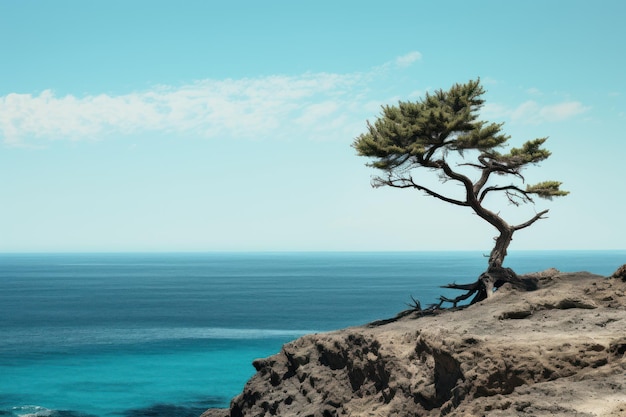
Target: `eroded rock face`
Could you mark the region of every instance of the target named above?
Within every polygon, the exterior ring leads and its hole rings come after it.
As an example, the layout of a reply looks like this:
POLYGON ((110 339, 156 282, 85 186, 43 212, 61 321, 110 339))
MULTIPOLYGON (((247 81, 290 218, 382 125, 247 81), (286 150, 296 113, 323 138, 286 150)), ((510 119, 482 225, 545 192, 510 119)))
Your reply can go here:
POLYGON ((503 288, 491 299, 459 311, 447 311, 435 316, 419 317, 414 314, 384 325, 353 328, 330 333, 309 335, 285 345, 279 354, 253 362, 257 372, 227 410, 210 410, 203 416, 297 416, 318 417, 341 416, 524 416, 533 415, 626 416, 626 283, 617 279, 608 279, 584 273, 564 274, 553 272, 538 276, 539 289, 532 292, 517 292, 503 288))

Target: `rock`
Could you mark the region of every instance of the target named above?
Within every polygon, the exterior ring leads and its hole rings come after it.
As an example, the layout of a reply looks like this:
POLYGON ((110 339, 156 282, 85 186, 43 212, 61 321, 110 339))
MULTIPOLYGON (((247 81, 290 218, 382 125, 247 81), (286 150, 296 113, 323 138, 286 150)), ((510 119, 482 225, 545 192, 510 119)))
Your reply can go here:
POLYGON ((254 361, 257 372, 247 383, 242 393, 233 399, 229 410, 208 410, 203 417, 286 416, 319 417, 342 416, 551 416, 621 416, 626 414, 626 282, 583 273, 568 274, 552 270, 545 274, 537 274, 538 289, 528 292, 512 289, 498 290, 494 297, 463 309, 429 316, 409 315, 375 326, 356 327, 333 332, 305 336, 283 346, 281 352, 271 357, 254 361))
POLYGON ((618 278, 624 280, 626 280, 626 264, 625 264, 621 266, 613 273, 612 278, 618 278))

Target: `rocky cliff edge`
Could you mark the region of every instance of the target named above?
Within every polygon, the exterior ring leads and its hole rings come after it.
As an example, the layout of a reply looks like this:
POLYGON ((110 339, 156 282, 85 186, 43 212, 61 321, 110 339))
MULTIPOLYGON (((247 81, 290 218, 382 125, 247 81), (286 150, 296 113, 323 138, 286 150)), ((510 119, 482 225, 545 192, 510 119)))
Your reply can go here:
POLYGON ((594 416, 612 417, 626 416, 626 276, 607 278, 583 272, 569 273, 550 270, 525 277, 537 281, 537 291, 521 292, 502 286, 492 298, 478 304, 454 311, 447 310, 435 315, 423 316, 417 311, 397 319, 328 333, 307 335, 283 346, 281 352, 268 358, 253 361, 257 372, 247 383, 242 393, 233 399, 228 410, 209 409, 202 417, 300 416, 304 417, 359 416, 594 416))

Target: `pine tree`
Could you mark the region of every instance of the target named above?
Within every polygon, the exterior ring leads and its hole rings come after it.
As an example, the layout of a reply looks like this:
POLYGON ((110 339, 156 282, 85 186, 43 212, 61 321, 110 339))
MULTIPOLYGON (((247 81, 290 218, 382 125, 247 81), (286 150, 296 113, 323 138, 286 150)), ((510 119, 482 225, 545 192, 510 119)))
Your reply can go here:
POLYGON ((502 132, 502 124, 479 121, 479 111, 485 101, 481 98, 485 91, 478 80, 472 80, 465 84, 456 84, 447 91, 439 90, 415 102, 400 102, 394 106, 383 106, 381 115, 372 124, 367 122, 367 132, 357 137, 352 145, 360 156, 373 158, 368 165, 381 171, 381 175, 374 177, 372 185, 414 189, 450 204, 469 208, 480 217, 497 229, 499 233, 489 257, 487 269, 474 283, 465 285, 450 284, 446 287, 468 291, 467 293, 452 300, 442 297, 442 301, 449 301, 455 304, 476 294, 471 302, 475 303, 490 296, 494 289, 508 282, 521 285, 517 275, 509 268, 502 267, 514 232, 528 227, 544 217, 548 210, 540 211, 527 221, 514 225, 509 224, 499 214, 485 207, 485 198, 491 194, 503 194, 514 206, 534 202, 533 197, 548 199, 569 194, 560 189, 561 183, 556 181, 545 181, 523 188, 524 178, 521 171, 530 165, 535 165, 547 159, 551 153, 542 146, 548 138, 540 138, 528 141, 519 148, 512 148, 506 153, 501 153, 510 138, 502 132), (463 191, 461 196, 448 194, 434 189, 415 179, 417 174, 423 170, 436 172, 441 182, 453 182, 461 185, 463 191), (511 182, 506 185, 495 184, 493 180, 504 178, 511 182), (468 169, 476 175, 467 174, 468 169))

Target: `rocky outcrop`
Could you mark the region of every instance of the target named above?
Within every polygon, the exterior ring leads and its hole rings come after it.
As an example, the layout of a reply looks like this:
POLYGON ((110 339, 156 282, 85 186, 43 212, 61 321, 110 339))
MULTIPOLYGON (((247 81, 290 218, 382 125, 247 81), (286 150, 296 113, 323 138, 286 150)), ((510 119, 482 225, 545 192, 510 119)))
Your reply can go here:
POLYGON ((257 372, 246 385, 243 392, 233 399, 229 410, 208 410, 203 417, 299 416, 308 417, 352 416, 613 416, 626 416, 626 283, 621 279, 609 279, 585 273, 562 273, 552 270, 529 277, 536 280, 538 289, 531 292, 521 292, 503 287, 490 299, 466 308, 423 317, 417 312, 373 325, 305 336, 285 345, 277 355, 253 362, 257 372))
POLYGON ((620 267, 613 273, 612 278, 618 278, 624 280, 626 280, 626 264, 625 264, 620 267))

